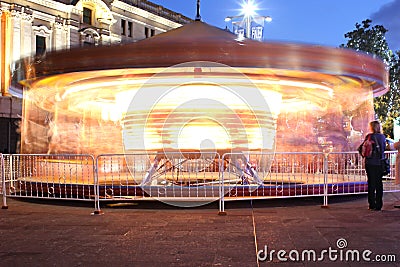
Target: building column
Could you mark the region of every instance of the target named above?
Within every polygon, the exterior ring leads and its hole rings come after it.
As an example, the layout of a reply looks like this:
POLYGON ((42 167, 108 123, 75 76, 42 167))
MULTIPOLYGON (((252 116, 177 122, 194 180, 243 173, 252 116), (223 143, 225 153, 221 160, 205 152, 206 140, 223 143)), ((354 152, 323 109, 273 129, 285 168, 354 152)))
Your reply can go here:
POLYGON ((32 55, 33 51, 32 44, 32 24, 33 20, 32 11, 26 8, 24 8, 24 13, 22 13, 20 37, 21 43, 20 57, 24 57, 32 55))
POLYGON ((8 90, 10 83, 10 66, 12 51, 12 43, 11 20, 11 15, 8 7, 2 6, 1 19, 0 28, 1 26, 0 34, 1 44, 0 46, 1 50, 0 54, 1 54, 0 74, 1 96, 9 96, 8 90))
POLYGON ((65 25, 67 29, 67 33, 66 48, 68 49, 74 47, 79 47, 80 45, 80 32, 79 34, 80 20, 83 12, 75 8, 74 7, 66 20, 65 25))
POLYGON ((68 28, 65 24, 65 20, 60 17, 56 17, 53 26, 53 50, 59 50, 68 48, 68 28))
POLYGON ((2 64, 4 56, 3 53, 3 18, 2 20, 3 14, 3 12, 0 8, 0 98, 3 94, 3 87, 2 85, 3 81, 3 77, 2 73, 3 69, 3 64, 2 64))
POLYGON ((20 59, 21 47, 21 29, 22 11, 21 13, 22 7, 16 7, 15 5, 14 9, 11 9, 11 18, 10 18, 12 33, 12 42, 11 51, 12 51, 11 55, 12 55, 10 64, 11 63, 20 59))

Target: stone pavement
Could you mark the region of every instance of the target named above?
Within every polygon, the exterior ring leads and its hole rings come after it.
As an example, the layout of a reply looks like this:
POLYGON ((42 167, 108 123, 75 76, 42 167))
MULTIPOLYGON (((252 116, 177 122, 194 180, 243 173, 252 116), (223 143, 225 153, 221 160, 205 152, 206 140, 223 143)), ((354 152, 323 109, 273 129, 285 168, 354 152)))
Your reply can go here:
POLYGON ((376 256, 392 261, 384 264, 374 261, 367 266, 400 266, 400 210, 393 206, 400 203, 400 193, 384 193, 384 212, 367 211, 366 196, 330 197, 329 208, 321 208, 322 198, 316 198, 229 202, 226 206, 227 216, 219 216, 217 203, 197 208, 179 208, 168 206, 158 202, 138 202, 123 206, 102 206, 103 215, 89 215, 94 209, 92 203, 7 199, 8 209, 0 210, 0 266, 259 266, 320 266, 318 259, 322 253, 324 266, 363 266, 367 263, 362 257, 362 253, 366 253, 364 257, 374 260, 376 256), (292 261, 297 255, 304 256, 304 261, 292 261), (356 252, 361 257, 360 261, 355 260, 356 252), (278 250, 281 258, 288 260, 284 262, 278 259, 278 250), (313 259, 312 251, 315 251, 317 260, 313 259), (256 256, 259 250, 260 261, 256 256), (264 255, 266 249, 269 258, 264 255))

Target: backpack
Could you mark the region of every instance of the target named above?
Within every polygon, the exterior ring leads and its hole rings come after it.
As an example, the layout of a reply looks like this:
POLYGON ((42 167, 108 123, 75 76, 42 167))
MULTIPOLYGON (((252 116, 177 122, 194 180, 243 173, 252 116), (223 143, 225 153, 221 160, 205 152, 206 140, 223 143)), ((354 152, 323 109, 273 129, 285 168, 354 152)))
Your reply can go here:
POLYGON ((371 140, 371 135, 368 135, 362 144, 359 146, 358 150, 361 156, 364 158, 368 157, 368 158, 372 156, 374 150, 375 144, 374 140, 371 140))

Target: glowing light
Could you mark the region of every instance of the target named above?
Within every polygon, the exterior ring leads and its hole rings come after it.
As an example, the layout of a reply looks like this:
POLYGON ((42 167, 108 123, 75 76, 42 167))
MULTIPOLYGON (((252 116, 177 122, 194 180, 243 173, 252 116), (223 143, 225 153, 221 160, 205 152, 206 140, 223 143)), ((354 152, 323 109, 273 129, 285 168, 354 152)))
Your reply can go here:
POLYGON ((168 91, 157 100, 149 114, 144 107, 137 105, 130 107, 124 120, 125 129, 129 132, 125 135, 125 142, 129 144, 128 150, 133 150, 140 146, 140 132, 135 133, 134 127, 144 127, 144 139, 146 150, 175 149, 198 149, 201 141, 206 139, 212 141, 216 149, 233 149, 241 147, 254 150, 262 148, 273 149, 273 142, 263 140, 267 134, 269 140, 275 140, 275 120, 279 113, 281 94, 268 89, 261 94, 254 95, 258 97, 264 97, 265 101, 258 101, 254 99, 243 99, 238 92, 247 90, 250 92, 249 81, 234 80, 235 88, 233 89, 227 85, 232 83, 232 79, 218 79, 219 85, 207 83, 184 84, 168 91), (148 113, 148 117, 144 121, 140 114, 148 113), (228 87, 220 86, 221 83, 228 87), (266 111, 265 105, 269 106, 266 111))
POLYGON ((110 121, 117 122, 121 120, 121 116, 122 112, 121 107, 117 105, 114 103, 110 103, 108 104, 103 104, 101 107, 101 119, 105 121, 110 121))
POLYGON ((254 1, 250 0, 247 1, 241 4, 241 10, 242 14, 246 17, 252 17, 256 15, 256 11, 259 10, 257 5, 256 5, 254 1))
POLYGON ((232 149, 232 143, 229 141, 233 139, 232 138, 224 127, 216 122, 212 120, 208 119, 195 119, 183 126, 179 133, 177 133, 178 139, 178 149, 182 150, 193 149, 199 150, 204 149, 210 149, 221 148, 232 149), (208 140, 210 142, 204 142, 208 140))
MULTIPOLYGON (((242 76, 235 76, 233 71, 218 69, 202 69, 203 74, 209 72, 213 78, 211 83, 207 75, 194 77, 192 68, 180 68, 171 70, 168 74, 152 78, 152 83, 148 83, 148 78, 163 69, 130 69, 68 73, 33 81, 29 84, 24 97, 25 105, 24 122, 22 134, 24 152, 45 153, 120 153, 124 151, 123 142, 126 142, 126 147, 134 149, 139 146, 138 141, 141 135, 144 140, 146 149, 157 151, 162 148, 175 149, 193 149, 198 150, 203 141, 207 140, 205 147, 213 146, 217 149, 229 149, 238 147, 254 150, 262 148, 272 149, 278 142, 281 150, 287 150, 294 140, 292 129, 296 129, 296 135, 311 135, 325 131, 325 123, 315 128, 312 123, 317 118, 323 118, 337 109, 338 114, 347 108, 354 113, 352 121, 355 130, 360 131, 361 123, 357 122, 362 111, 357 111, 372 95, 358 80, 347 77, 339 77, 318 73, 284 70, 238 68, 237 72, 249 74, 246 79, 242 76), (144 106, 140 103, 130 106, 132 101, 141 90, 145 99, 151 97, 163 88, 172 88, 159 96, 151 107, 144 106), (258 89, 259 93, 269 107, 268 113, 256 100, 243 98, 249 89, 255 85, 258 89), (140 123, 145 131, 138 133, 136 129, 140 123), (124 131, 130 136, 124 141, 122 135, 124 131), (196 100, 207 99, 211 101, 192 102, 196 100), (177 76, 181 85, 177 85, 177 76)), ((362 108, 368 109, 368 105, 362 108)))

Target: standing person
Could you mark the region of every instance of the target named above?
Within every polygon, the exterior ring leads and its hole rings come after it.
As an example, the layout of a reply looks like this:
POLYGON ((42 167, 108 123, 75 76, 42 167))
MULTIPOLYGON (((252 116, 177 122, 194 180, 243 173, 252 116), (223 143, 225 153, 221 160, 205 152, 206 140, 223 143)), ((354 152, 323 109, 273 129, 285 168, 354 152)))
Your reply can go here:
POLYGON ((382 172, 381 161, 384 157, 385 146, 386 140, 385 136, 381 132, 381 124, 377 121, 371 121, 369 124, 370 130, 371 132, 367 135, 365 139, 371 138, 375 143, 373 146, 373 152, 370 157, 365 157, 365 167, 367 175, 368 181, 368 199, 369 209, 379 211, 382 209, 383 204, 382 200, 383 194, 382 172))

